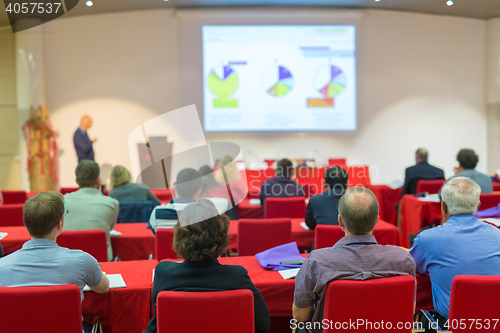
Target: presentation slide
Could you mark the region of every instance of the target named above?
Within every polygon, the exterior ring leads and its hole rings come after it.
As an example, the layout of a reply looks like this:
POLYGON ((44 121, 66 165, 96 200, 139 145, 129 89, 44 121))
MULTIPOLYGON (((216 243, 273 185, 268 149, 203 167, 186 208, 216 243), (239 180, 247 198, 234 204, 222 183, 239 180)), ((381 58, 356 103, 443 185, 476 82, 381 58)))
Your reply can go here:
POLYGON ((203 57, 204 127, 205 131, 219 132, 224 131, 351 131, 356 129, 356 55, 355 26, 351 25, 241 26, 225 26, 205 25, 203 29, 203 57))

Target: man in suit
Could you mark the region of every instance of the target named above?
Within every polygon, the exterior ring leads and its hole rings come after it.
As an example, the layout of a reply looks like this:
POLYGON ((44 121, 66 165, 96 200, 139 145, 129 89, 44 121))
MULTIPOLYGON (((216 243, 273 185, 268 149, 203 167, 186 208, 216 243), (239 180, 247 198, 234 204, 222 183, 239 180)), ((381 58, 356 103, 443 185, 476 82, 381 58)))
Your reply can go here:
POLYGON ((277 164, 276 173, 276 177, 263 182, 260 193, 260 199, 262 207, 262 211, 265 212, 264 206, 266 198, 271 197, 298 197, 305 196, 305 192, 302 186, 295 182, 296 177, 294 171, 292 162, 287 158, 280 160, 277 164))
POLYGON ((305 222, 310 229, 315 229, 316 226, 320 224, 325 225, 338 225, 338 203, 341 197, 347 188, 348 178, 348 172, 339 166, 335 166, 326 170, 324 177, 325 182, 324 187, 324 193, 311 197, 306 210, 305 222))
POLYGON ((95 139, 90 139, 86 131, 92 126, 92 119, 89 115, 84 115, 81 119, 80 127, 76 131, 73 138, 74 144, 78 159, 78 163, 85 159, 86 160, 94 160, 94 156, 93 143, 97 141, 96 137, 95 139))
POLYGON ((405 174, 405 180, 403 188, 402 195, 409 194, 416 194, 416 190, 417 184, 419 180, 432 180, 445 179, 443 170, 434 166, 430 165, 427 160, 428 160, 428 154, 427 150, 421 148, 416 151, 415 161, 416 159, 416 164, 413 166, 406 169, 405 174))

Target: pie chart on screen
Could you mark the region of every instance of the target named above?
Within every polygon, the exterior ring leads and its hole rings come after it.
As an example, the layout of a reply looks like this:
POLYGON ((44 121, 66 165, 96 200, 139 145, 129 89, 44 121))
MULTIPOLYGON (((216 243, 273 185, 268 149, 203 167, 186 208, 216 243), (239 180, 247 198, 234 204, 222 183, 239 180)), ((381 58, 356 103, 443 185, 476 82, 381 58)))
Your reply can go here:
POLYGON ((277 97, 284 96, 292 90, 293 86, 294 79, 292 74, 289 69, 284 66, 280 65, 274 65, 265 70, 262 80, 263 86, 267 93, 273 96, 277 97))
POLYGON ((317 70, 315 77, 315 85, 318 91, 327 98, 332 98, 336 96, 342 92, 345 88, 347 79, 345 74, 340 68, 333 65, 324 65, 317 70))

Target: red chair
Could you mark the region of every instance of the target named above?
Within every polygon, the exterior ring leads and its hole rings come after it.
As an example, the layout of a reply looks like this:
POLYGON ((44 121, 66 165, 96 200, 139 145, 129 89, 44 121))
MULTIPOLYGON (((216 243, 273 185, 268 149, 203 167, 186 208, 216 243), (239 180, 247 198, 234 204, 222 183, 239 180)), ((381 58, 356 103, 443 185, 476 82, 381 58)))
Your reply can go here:
POLYGON ((171 201, 172 199, 171 189, 151 189, 151 192, 163 203, 167 203, 171 201))
POLYGON ((271 167, 276 160, 274 159, 265 159, 264 162, 267 163, 268 167, 271 167))
POLYGON ((434 194, 438 193, 445 182, 447 180, 441 179, 439 180, 419 180, 417 184, 416 191, 417 195, 419 193, 423 193, 427 192, 430 194, 434 194))
POLYGON ((265 218, 304 218, 306 211, 305 197, 293 197, 289 198, 265 198, 265 218))
POLYGON ((23 209, 24 203, 16 204, 0 205, 0 226, 23 226, 23 209))
POLYGON ((34 332, 47 333, 82 333, 82 308, 79 288, 75 284, 65 285, 34 287, 0 287, 0 314, 1 332, 18 333, 34 332))
POLYGON ((500 328, 500 324, 497 319, 500 313, 500 276, 463 276, 455 276, 452 283, 450 303, 449 322, 451 325, 450 329, 453 333, 472 332, 498 332, 500 328), (490 322, 489 329, 485 328, 488 321, 490 322), (459 324, 464 321, 468 324, 465 326, 459 324))
POLYGON ((481 204, 479 209, 483 210, 486 209, 498 206, 500 202, 500 193, 489 193, 487 194, 481 194, 480 196, 480 200, 481 204))
POLYGON ((157 327, 158 333, 179 332, 185 332, 189 333, 200 332, 207 333, 226 332, 255 333, 254 308, 253 293, 247 289, 240 290, 236 290, 209 292, 193 292, 163 291, 158 294, 156 306, 157 310, 157 327), (218 308, 221 311, 213 311, 218 308))
POLYGON ((338 225, 317 225, 315 229, 315 249, 319 249, 322 248, 331 247, 337 243, 341 239, 345 236, 345 234, 338 225))
POLYGON ((500 191, 500 182, 493 181, 492 183, 493 191, 495 191, 493 192, 500 191))
POLYGON ((79 187, 61 187, 60 189, 60 193, 64 195, 65 194, 77 191, 79 190, 79 187))
POLYGON ((26 202, 27 198, 27 193, 24 191, 19 191, 21 190, 16 191, 12 190, 2 190, 1 192, 3 197, 4 203, 5 204, 23 204, 26 202))
POLYGON ((359 281, 349 280, 335 280, 329 283, 325 293, 325 299, 324 318, 334 323, 322 332, 329 333, 341 331, 362 333, 385 332, 412 332, 412 328, 414 305, 415 281, 413 277, 407 275, 359 281), (353 320, 356 324, 358 319, 364 320, 364 324, 358 326, 353 329, 349 327, 335 327, 335 323, 348 323, 353 320), (398 323, 409 324, 398 330, 398 323), (383 322, 385 326, 379 326, 383 322), (372 323, 371 327, 368 323, 372 323))
POLYGON ((61 235, 58 236, 57 241, 59 246, 71 249, 81 250, 90 254, 99 262, 104 262, 108 261, 107 246, 107 236, 105 231, 101 229, 97 229, 95 230, 74 230, 62 231, 61 235))
POLYGON ((290 243, 292 241, 291 232, 291 220, 288 218, 282 218, 280 219, 240 219, 238 223, 237 251, 240 256, 252 256, 258 253, 279 245, 290 243))
POLYGON ((344 166, 346 165, 346 158, 329 158, 328 161, 328 165, 331 166, 337 166, 335 165, 344 166))
POLYGON ((173 229, 158 228, 155 233, 155 258, 159 261, 166 259, 173 259, 177 258, 177 253, 172 249, 173 243, 173 229))

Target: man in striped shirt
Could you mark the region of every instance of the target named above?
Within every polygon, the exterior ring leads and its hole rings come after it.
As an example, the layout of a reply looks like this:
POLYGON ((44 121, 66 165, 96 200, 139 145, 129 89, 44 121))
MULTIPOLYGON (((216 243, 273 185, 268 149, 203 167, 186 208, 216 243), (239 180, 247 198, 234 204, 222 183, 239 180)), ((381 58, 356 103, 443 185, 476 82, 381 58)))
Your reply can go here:
MULTIPOLYGON (((415 262, 409 253, 403 249, 393 245, 378 245, 372 231, 378 221, 379 205, 373 193, 365 188, 355 187, 346 191, 339 201, 338 209, 339 213, 338 221, 341 228, 345 233, 345 237, 338 241, 333 247, 320 249, 311 252, 300 269, 295 279, 295 289, 293 309, 293 317, 298 322, 306 322, 305 326, 310 332, 317 333, 323 332, 322 324, 324 308, 324 297, 327 286, 330 281, 339 279, 348 280, 364 280, 404 275, 410 275, 415 279, 415 262)), ((339 298, 336 302, 343 302, 339 298)))
POLYGON ((65 204, 69 212, 65 219, 64 230, 81 230, 100 229, 105 230, 107 235, 108 255, 108 260, 111 261, 113 256, 110 238, 110 232, 114 227, 117 220, 119 209, 119 204, 117 200, 102 194, 100 190, 101 184, 99 176, 100 172, 99 166, 95 161, 89 160, 82 160, 78 165, 75 172, 76 176, 76 181, 80 188, 79 190, 65 195, 65 204))

